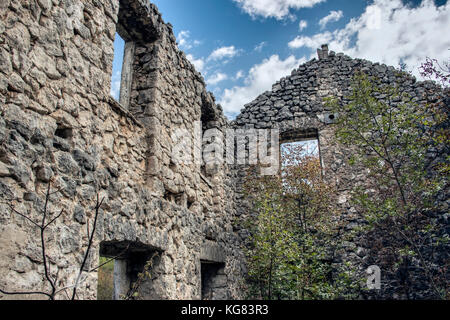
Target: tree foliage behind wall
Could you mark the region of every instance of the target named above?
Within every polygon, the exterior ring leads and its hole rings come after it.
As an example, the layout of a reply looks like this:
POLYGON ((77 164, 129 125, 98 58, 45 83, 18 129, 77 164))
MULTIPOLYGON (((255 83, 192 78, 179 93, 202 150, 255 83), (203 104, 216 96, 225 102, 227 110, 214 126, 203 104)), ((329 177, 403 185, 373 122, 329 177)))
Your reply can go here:
POLYGON ((340 143, 353 147, 355 151, 350 160, 350 164, 358 168, 362 168, 368 172, 367 182, 353 190, 353 201, 358 211, 367 223, 364 229, 368 242, 372 247, 370 258, 374 264, 379 265, 391 281, 389 285, 398 287, 393 297, 402 297, 407 299, 422 298, 444 298, 448 296, 449 238, 444 215, 448 214, 445 199, 448 194, 448 154, 441 152, 439 157, 437 150, 448 148, 448 111, 442 103, 428 104, 420 103, 401 90, 400 84, 388 85, 379 80, 360 73, 355 76, 352 86, 354 92, 348 97, 349 103, 341 105, 339 101, 330 99, 327 104, 340 114, 337 126, 337 138, 340 143))
POLYGON ((359 245, 368 249, 363 268, 373 265, 379 266, 382 273, 382 288, 374 295, 379 298, 408 299, 444 299, 449 297, 449 261, 448 206, 449 146, 448 97, 439 96, 439 92, 425 90, 420 98, 410 96, 402 90, 400 73, 398 83, 388 84, 359 72, 355 75, 352 85, 353 93, 342 102, 336 99, 326 101, 327 108, 332 109, 339 115, 335 126, 337 141, 352 150, 348 163, 355 171, 367 173, 363 181, 354 185, 350 202, 364 223, 357 229, 358 235, 343 233, 343 217, 336 209, 336 190, 322 179, 319 159, 298 149, 284 153, 283 166, 278 176, 262 177, 257 175, 257 167, 250 173, 246 187, 247 195, 253 206, 254 214, 245 221, 251 235, 248 239, 247 250, 250 297, 264 299, 321 299, 356 298, 355 290, 365 294, 356 270, 336 256, 345 241, 360 241, 359 245))
POLYGON ((335 253, 344 237, 339 234, 339 214, 334 205, 334 188, 323 180, 320 159, 316 156, 306 154, 301 145, 288 147, 283 154, 283 165, 279 176, 261 176, 250 174, 246 186, 247 195, 253 204, 254 214, 246 220, 245 224, 251 233, 246 251, 248 262, 250 290, 249 297, 269 300, 278 299, 301 300, 308 299, 332 299, 340 297, 350 297, 354 287, 350 275, 350 270, 342 267, 338 271, 333 264, 335 253))
POLYGON ((97 300, 113 300, 114 290, 113 277, 114 279, 114 261, 110 261, 107 257, 100 257, 100 264, 104 266, 98 269, 98 285, 97 300))

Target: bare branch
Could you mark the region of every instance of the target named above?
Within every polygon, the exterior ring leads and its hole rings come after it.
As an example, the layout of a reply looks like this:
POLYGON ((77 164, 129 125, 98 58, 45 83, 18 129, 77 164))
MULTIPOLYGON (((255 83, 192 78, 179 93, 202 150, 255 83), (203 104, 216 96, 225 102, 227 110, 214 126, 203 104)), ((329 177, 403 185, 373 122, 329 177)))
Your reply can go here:
MULTIPOLYGON (((60 191, 61 189, 51 192, 51 180, 48 184, 45 196, 45 202, 42 214, 42 219, 40 224, 34 221, 30 218, 17 210, 11 203, 3 202, 11 208, 12 212, 24 218, 40 230, 41 252, 44 269, 44 278, 46 282, 48 282, 51 288, 51 292, 36 291, 24 292, 11 292, 0 289, 0 293, 7 295, 43 295, 47 297, 51 300, 55 300, 56 295, 62 292, 64 292, 68 299, 74 300, 78 296, 76 290, 79 285, 87 279, 87 277, 83 277, 82 273, 90 253, 91 248, 93 244, 93 239, 95 232, 99 214, 99 210, 105 200, 103 198, 100 202, 98 193, 97 196, 97 201, 95 209, 95 216, 93 229, 90 233, 88 220, 88 236, 89 238, 88 247, 83 259, 77 279, 76 283, 74 285, 58 289, 56 285, 57 284, 58 274, 53 278, 51 274, 50 266, 51 266, 46 253, 46 243, 45 232, 47 228, 60 218, 65 213, 65 209, 62 209, 54 218, 47 222, 47 218, 49 217, 49 209, 50 197, 60 191), (71 298, 67 292, 68 289, 73 289, 73 295, 71 298)), ((93 272, 102 266, 100 266, 89 271, 89 272, 93 272)), ((11 202, 14 201, 12 198, 11 202)))
POLYGON ((99 194, 97 194, 97 203, 95 209, 95 214, 93 228, 89 238, 88 245, 86 252, 84 256, 83 261, 80 267, 78 276, 74 287, 73 290, 72 300, 75 300, 77 292, 77 288, 86 263, 93 243, 93 239, 95 234, 97 222, 99 214, 100 208, 103 204, 104 198, 100 201, 99 200, 99 194))
POLYGON ((60 213, 57 215, 59 216, 57 216, 44 226, 44 230, 45 229, 49 226, 59 218, 62 216, 65 211, 63 208, 60 213))
POLYGON ((30 222, 35 226, 39 228, 41 228, 41 226, 25 215, 16 210, 13 205, 9 204, 8 204, 12 211, 16 214, 24 218, 30 222))
POLYGON ((48 297, 52 300, 53 300, 51 295, 47 293, 43 292, 11 292, 5 291, 1 289, 0 288, 0 293, 7 295, 43 295, 48 297))

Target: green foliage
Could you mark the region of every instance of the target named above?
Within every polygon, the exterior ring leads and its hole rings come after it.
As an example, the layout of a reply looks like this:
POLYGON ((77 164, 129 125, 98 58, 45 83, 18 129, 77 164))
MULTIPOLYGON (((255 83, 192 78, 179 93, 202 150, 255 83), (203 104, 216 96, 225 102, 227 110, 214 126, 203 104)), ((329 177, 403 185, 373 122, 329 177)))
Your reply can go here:
POLYGON ((255 176, 250 174, 246 187, 247 197, 251 200, 255 212, 253 216, 247 219, 244 224, 249 230, 251 234, 246 251, 248 262, 248 273, 250 286, 249 297, 268 300, 275 299, 330 299, 349 297, 353 284, 350 276, 351 270, 334 270, 331 263, 334 256, 333 248, 338 248, 336 237, 339 224, 339 216, 335 208, 333 199, 334 189, 322 179, 320 162, 317 157, 305 154, 300 146, 295 146, 283 154, 283 166, 279 176, 255 176))
MULTIPOLYGON (((442 248, 445 239, 442 235, 442 228, 433 217, 440 210, 435 198, 448 184, 448 174, 445 170, 446 166, 430 168, 426 156, 431 144, 448 143, 448 137, 441 131, 434 130, 436 126, 449 121, 441 118, 443 112, 437 112, 429 106, 420 104, 405 93, 399 92, 399 85, 388 86, 378 80, 361 73, 355 76, 352 86, 354 92, 347 98, 349 103, 342 105, 336 99, 327 99, 327 105, 339 114, 336 134, 339 142, 356 150, 348 163, 360 170, 364 169, 368 173, 364 188, 360 187, 354 189, 353 200, 358 210, 364 217, 368 223, 367 231, 378 232, 391 245, 390 252, 394 257, 393 261, 382 261, 381 254, 377 262, 394 272, 401 265, 407 265, 414 259, 419 261, 418 267, 438 298, 448 285, 444 270, 449 265, 436 268, 429 253, 442 248)), ((405 283, 405 292, 410 290, 405 283)))
POLYGON ((97 300, 113 300, 113 280, 114 264, 114 260, 108 261, 109 259, 104 257, 100 257, 100 263, 101 267, 98 270, 98 287, 97 300))
POLYGON ((122 297, 122 300, 140 300, 142 299, 140 295, 140 290, 145 281, 151 280, 152 276, 151 271, 153 267, 155 259, 156 259, 160 256, 159 252, 155 252, 149 259, 144 266, 143 270, 137 276, 137 280, 131 284, 131 288, 127 294, 126 296, 122 297))

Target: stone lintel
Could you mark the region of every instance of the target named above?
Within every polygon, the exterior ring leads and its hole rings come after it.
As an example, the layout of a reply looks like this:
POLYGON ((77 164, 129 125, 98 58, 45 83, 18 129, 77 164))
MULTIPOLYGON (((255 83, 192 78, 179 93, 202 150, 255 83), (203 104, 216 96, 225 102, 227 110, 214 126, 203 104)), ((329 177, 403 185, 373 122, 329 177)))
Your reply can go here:
POLYGON ((200 258, 202 261, 214 263, 224 263, 225 261, 225 255, 224 251, 222 247, 216 243, 212 241, 206 240, 203 244, 201 248, 201 256, 200 258))

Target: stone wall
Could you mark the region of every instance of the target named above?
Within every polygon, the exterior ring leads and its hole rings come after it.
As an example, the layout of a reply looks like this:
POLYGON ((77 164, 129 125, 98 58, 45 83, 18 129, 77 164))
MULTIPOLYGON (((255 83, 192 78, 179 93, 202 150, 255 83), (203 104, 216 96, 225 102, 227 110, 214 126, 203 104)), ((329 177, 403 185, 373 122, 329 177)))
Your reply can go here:
MULTIPOLYGON (((355 230, 365 223, 350 202, 350 192, 354 187, 366 185, 367 173, 362 167, 358 169, 349 165, 349 160, 354 151, 350 148, 337 143, 333 124, 339 116, 326 108, 324 98, 337 96, 343 104, 348 102, 346 97, 352 93, 351 82, 355 73, 361 71, 370 76, 380 79, 384 84, 399 83, 399 91, 406 93, 421 104, 443 101, 448 104, 449 91, 445 92, 433 82, 417 82, 414 77, 393 67, 354 58, 328 51, 328 46, 324 45, 318 52, 319 59, 314 59, 293 70, 291 75, 282 79, 273 85, 272 91, 263 93, 252 102, 246 105, 233 123, 233 128, 258 129, 279 129, 281 142, 301 141, 310 138, 318 138, 324 179, 337 188, 336 205, 341 209, 345 232, 355 230)), ((334 263, 340 264, 344 261, 351 261, 358 271, 355 277, 365 283, 367 268, 374 264, 373 252, 369 250, 372 243, 362 235, 349 242, 345 242, 343 250, 336 253, 334 263)), ((252 212, 250 205, 243 195, 243 188, 246 166, 236 167, 237 182, 235 198, 238 216, 245 216, 252 212)), ((385 274, 383 280, 383 290, 369 296, 377 298, 406 298, 399 285, 398 276, 389 277, 385 274)), ((448 202, 442 203, 444 209, 438 216, 443 229, 448 231, 448 202)), ((429 298, 429 292, 417 281, 416 285, 417 291, 414 298, 429 298)), ((449 149, 429 153, 432 160, 440 159, 444 162, 449 149)), ((248 232, 244 228, 238 232, 243 240, 248 236, 248 232)), ((448 251, 441 254, 442 261, 448 260, 448 251)), ((449 190, 443 190, 442 199, 448 198, 449 190)))
MULTIPOLYGON (((35 221, 40 221, 45 203, 45 194, 50 181, 52 193, 49 203, 50 219, 64 209, 63 215, 49 228, 45 238, 51 274, 59 288, 73 285, 88 242, 87 229, 92 230, 97 193, 103 201, 88 267, 96 267, 99 254, 111 257, 122 254, 116 265, 116 296, 125 293, 146 260, 156 255, 150 271, 152 279, 146 279, 139 292, 142 299, 235 299, 244 297, 242 286, 246 270, 240 241, 249 234, 233 222, 251 211, 242 194, 242 183, 246 168, 213 163, 177 163, 171 155, 178 142, 173 134, 176 129, 184 130, 192 141, 208 128, 223 132, 228 128, 280 129, 282 141, 318 137, 325 178, 338 187, 337 205, 343 208, 347 221, 346 228, 351 229, 360 223, 348 201, 348 192, 355 184, 364 183, 364 172, 353 171, 345 161, 351 152, 335 144, 333 126, 336 116, 323 107, 323 98, 329 96, 343 97, 350 91, 350 80, 357 69, 391 83, 398 75, 394 68, 329 52, 325 47, 319 51, 319 57, 301 66, 245 107, 234 123, 228 123, 212 94, 206 91, 204 80, 178 48, 170 24, 165 23, 154 5, 145 0, 78 1, 74 0, 7 0, 0 4, 0 288, 9 291, 50 290, 44 278, 39 231, 28 219, 14 213, 13 209, 35 221), (126 42, 120 101, 109 97, 116 30, 126 42)), ((369 254, 362 242, 347 243, 345 255, 357 263, 363 272, 370 262, 369 254)), ((441 90, 429 82, 417 83, 413 77, 402 74, 403 90, 423 101, 422 94, 426 89, 441 90)), ((96 299, 97 273, 92 271, 77 290, 79 299, 96 299)), ((62 291, 56 298, 63 299, 67 297, 62 291)), ((44 298, 23 295, 18 298, 44 298)), ((10 298, 0 294, 0 299, 10 298)))
MULTIPOLYGON (((227 123, 222 112, 206 89, 203 79, 178 49, 170 25, 164 23, 155 6, 147 1, 73 1, 12 1, 0 3, 0 195, 0 257, 0 287, 10 291, 49 290, 48 284, 44 283, 39 230, 23 217, 12 213, 11 206, 35 221, 41 219, 45 193, 49 180, 53 191, 49 204, 51 214, 64 208, 64 214, 47 230, 47 252, 52 276, 57 276, 57 286, 61 288, 73 284, 87 244, 87 227, 91 228, 97 194, 104 199, 89 265, 95 268, 101 246, 143 248, 159 252, 159 256, 152 270, 152 279, 146 281, 141 293, 142 299, 201 299, 201 261, 223 263, 226 288, 220 298, 240 298, 239 288, 242 271, 241 256, 231 223, 234 207, 232 202, 233 192, 228 169, 224 166, 210 171, 201 164, 177 165, 171 161, 171 152, 176 141, 172 141, 171 133, 174 128, 186 129, 194 136, 194 122, 207 119, 207 126, 225 130, 227 123), (129 90, 121 96, 121 105, 109 96, 115 28, 132 48, 129 52, 129 90)), ((92 272, 78 290, 80 299, 96 299, 96 273, 92 272)), ((57 296, 62 300, 66 297, 63 293, 57 296)))

